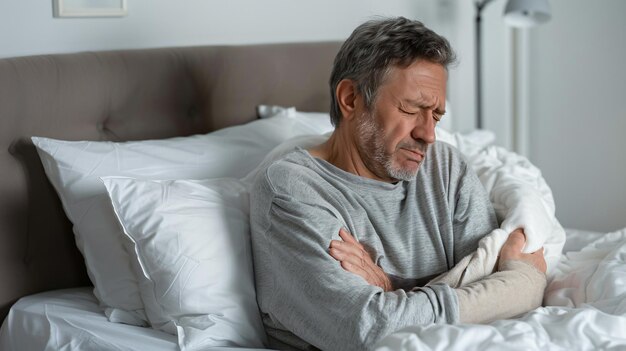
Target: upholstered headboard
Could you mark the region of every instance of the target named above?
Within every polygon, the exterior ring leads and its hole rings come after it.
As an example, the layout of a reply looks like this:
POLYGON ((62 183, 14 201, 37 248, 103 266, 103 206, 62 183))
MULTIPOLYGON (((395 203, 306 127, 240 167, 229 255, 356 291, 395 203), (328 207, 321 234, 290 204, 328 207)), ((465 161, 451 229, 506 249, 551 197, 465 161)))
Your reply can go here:
POLYGON ((62 209, 59 199, 46 177, 30 137, 35 135, 70 140, 109 140, 118 141, 163 138, 201 133, 256 119, 255 108, 257 104, 276 104, 294 106, 304 111, 328 111, 329 101, 328 81, 332 62, 340 44, 335 42, 238 46, 216 46, 99 52, 0 59, 0 322, 4 319, 11 305, 20 297, 40 291, 91 284, 85 272, 83 260, 75 245, 71 226, 62 209))

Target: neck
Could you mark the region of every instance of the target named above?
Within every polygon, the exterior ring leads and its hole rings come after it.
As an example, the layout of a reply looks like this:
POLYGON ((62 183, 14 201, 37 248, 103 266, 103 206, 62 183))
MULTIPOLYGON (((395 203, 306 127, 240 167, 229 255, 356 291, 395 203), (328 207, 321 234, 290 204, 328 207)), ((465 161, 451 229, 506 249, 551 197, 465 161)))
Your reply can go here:
POLYGON ((327 141, 319 145, 308 150, 312 156, 322 159, 347 172, 363 177, 386 182, 393 182, 393 180, 382 178, 368 168, 363 160, 355 139, 356 131, 348 126, 344 123, 333 132, 327 141))

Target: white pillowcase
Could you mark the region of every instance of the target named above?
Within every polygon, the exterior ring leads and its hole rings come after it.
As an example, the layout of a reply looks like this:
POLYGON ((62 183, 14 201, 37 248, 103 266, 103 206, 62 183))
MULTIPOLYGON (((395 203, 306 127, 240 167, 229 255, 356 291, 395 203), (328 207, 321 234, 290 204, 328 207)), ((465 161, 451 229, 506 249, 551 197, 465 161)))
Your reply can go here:
POLYGON ((36 137, 32 138, 43 164, 46 174, 59 195, 66 214, 73 224, 77 246, 84 256, 88 274, 94 286, 94 293, 103 306, 110 321, 139 325, 146 325, 146 319, 135 275, 131 267, 131 260, 123 245, 125 239, 113 212, 106 190, 99 178, 105 176, 122 176, 152 179, 201 179, 223 177, 241 177, 257 166, 271 149, 283 141, 299 135, 310 134, 320 134, 333 130, 327 113, 298 113, 294 115, 284 114, 238 126, 227 128, 209 134, 168 139, 118 143, 111 142, 65 141, 36 137))
POLYGON ((247 189, 240 180, 228 178, 198 181, 183 180, 161 181, 106 177, 103 181, 107 189, 116 213, 125 233, 134 243, 130 249, 138 256, 137 274, 142 297, 148 318, 154 328, 176 335, 181 350, 198 350, 209 347, 224 346, 247 347, 263 347, 265 334, 256 302, 249 235, 249 202, 247 189))

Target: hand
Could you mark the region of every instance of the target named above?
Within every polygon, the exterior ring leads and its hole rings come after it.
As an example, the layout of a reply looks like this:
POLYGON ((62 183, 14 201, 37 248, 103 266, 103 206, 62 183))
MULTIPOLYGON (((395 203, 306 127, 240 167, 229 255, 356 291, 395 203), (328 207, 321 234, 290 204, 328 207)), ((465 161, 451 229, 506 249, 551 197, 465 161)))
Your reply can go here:
POLYGON ((499 265, 504 261, 509 260, 518 260, 526 262, 537 268, 541 272, 545 273, 547 269, 546 261, 543 255, 544 251, 543 247, 537 251, 528 254, 522 253, 526 240, 525 235, 522 228, 518 228, 510 234, 507 240, 504 244, 500 252, 499 265))
POLYGON ((341 263, 342 268, 347 271, 355 274, 363 278, 371 285, 380 287, 385 291, 392 291, 393 288, 390 280, 381 268, 373 262, 371 258, 362 245, 348 232, 343 228, 339 231, 339 235, 343 241, 337 240, 332 240, 329 249, 330 255, 341 263))

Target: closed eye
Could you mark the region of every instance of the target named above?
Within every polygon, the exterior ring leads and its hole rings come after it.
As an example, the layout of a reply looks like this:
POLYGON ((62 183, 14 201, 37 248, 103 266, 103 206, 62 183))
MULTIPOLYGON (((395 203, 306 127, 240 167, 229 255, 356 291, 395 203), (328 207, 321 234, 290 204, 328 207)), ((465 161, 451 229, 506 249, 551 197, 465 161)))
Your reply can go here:
MULTIPOLYGON (((443 116, 444 115, 436 112, 433 112, 432 117, 433 115, 433 119, 437 122, 440 122, 443 116)), ((405 114, 410 116, 414 116, 418 114, 417 110, 416 112, 414 112, 408 111, 401 108, 399 108, 400 111, 405 114)))
POLYGON ((412 116, 417 114, 419 112, 415 111, 417 112, 413 112, 407 111, 401 108, 398 109, 403 113, 407 115, 411 115, 412 116))

